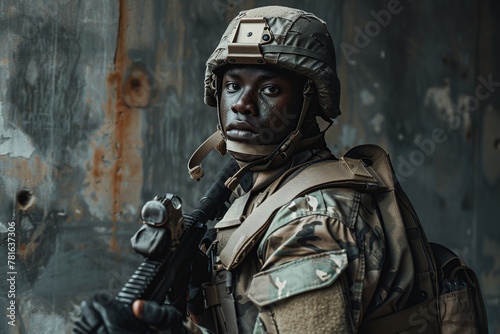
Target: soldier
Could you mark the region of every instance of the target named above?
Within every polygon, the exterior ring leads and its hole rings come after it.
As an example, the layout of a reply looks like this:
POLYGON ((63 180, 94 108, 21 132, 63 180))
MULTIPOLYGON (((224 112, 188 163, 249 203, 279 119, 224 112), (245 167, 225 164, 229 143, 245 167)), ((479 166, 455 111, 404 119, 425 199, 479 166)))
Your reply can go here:
MULTIPOLYGON (((362 319, 379 316, 393 312, 408 299, 413 284, 413 269, 404 267, 405 256, 411 256, 403 241, 399 255, 387 254, 384 229, 379 219, 376 203, 370 195, 343 188, 319 189, 299 197, 283 206, 263 229, 253 236, 255 245, 244 258, 224 261, 224 250, 238 247, 242 218, 249 217, 253 209, 265 202, 270 193, 302 166, 327 159, 335 159, 327 149, 323 135, 331 121, 339 115, 340 86, 336 71, 334 46, 324 22, 315 16, 300 10, 282 7, 265 7, 242 12, 230 23, 217 48, 207 62, 205 103, 218 108, 219 123, 228 151, 242 168, 236 176, 249 169, 235 190, 237 198, 222 221, 216 225, 217 237, 211 250, 219 261, 213 266, 222 281, 231 280, 232 296, 214 288, 218 297, 206 302, 215 309, 217 331, 223 333, 297 333, 306 331, 310 333, 355 332, 362 319), (381 271, 385 262, 389 270, 381 271)), ((228 284, 216 280, 214 287, 228 284)))
MULTIPOLYGON (((325 23, 314 15, 297 9, 275 6, 242 11, 229 25, 218 46, 208 60, 205 81, 205 103, 218 109, 219 133, 230 155, 238 162, 240 169, 226 184, 233 189, 233 203, 224 217, 215 227, 216 235, 208 252, 214 260, 212 281, 205 286, 206 304, 210 307, 200 321, 199 315, 191 317, 205 331, 224 333, 355 333, 362 322, 401 310, 410 298, 414 279, 414 271, 408 242, 405 237, 404 226, 388 225, 382 222, 379 208, 372 194, 342 187, 318 188, 297 197, 281 206, 270 218, 250 225, 245 223, 255 209, 265 205, 272 194, 283 187, 307 166, 326 160, 336 160, 327 147, 324 136, 326 130, 339 114, 340 84, 337 76, 334 46, 325 23)), ((162 327, 178 326, 176 331, 181 332, 182 320, 176 309, 136 300, 133 312, 146 323, 162 327)), ((89 323, 101 316, 110 332, 138 332, 128 322, 114 315, 113 307, 85 303, 84 312, 89 323)), ((195 178, 201 177, 198 161, 192 161, 191 175, 195 178)))

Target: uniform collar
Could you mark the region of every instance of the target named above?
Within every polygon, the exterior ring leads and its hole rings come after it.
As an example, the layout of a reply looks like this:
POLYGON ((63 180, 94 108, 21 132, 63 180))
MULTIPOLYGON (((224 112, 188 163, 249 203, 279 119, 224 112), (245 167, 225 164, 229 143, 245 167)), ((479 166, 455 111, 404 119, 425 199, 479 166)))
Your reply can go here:
POLYGON ((248 171, 242 178, 239 185, 235 189, 233 192, 234 197, 238 198, 245 195, 249 191, 257 192, 264 189, 289 169, 311 160, 315 160, 325 156, 332 155, 328 149, 312 149, 308 150, 302 151, 294 155, 290 162, 285 165, 275 169, 262 171, 248 171))

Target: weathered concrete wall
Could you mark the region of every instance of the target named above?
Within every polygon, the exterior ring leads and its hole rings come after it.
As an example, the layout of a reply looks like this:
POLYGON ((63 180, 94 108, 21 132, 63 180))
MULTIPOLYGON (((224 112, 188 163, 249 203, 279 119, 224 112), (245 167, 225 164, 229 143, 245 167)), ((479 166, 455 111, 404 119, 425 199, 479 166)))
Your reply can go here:
POLYGON ((129 239, 139 227, 138 212, 144 202, 167 191, 182 196, 187 211, 195 205, 222 163, 214 154, 204 166, 208 176, 199 185, 189 180, 185 165, 192 151, 215 129, 216 114, 202 103, 204 64, 230 19, 241 9, 270 4, 285 4, 314 12, 327 22, 337 48, 338 67, 342 85, 342 115, 328 135, 329 146, 338 154, 359 143, 377 143, 390 151, 396 171, 421 218, 430 240, 445 244, 461 255, 480 276, 492 332, 500 332, 500 229, 495 211, 500 201, 500 110, 499 27, 500 4, 496 1, 413 1, 409 0, 345 1, 274 1, 228 0, 152 1, 0 0, 0 232, 2 236, 0 275, 15 276, 15 298, 8 297, 9 281, 0 280, 0 307, 15 300, 16 327, 9 326, 7 317, 0 320, 0 333, 65 333, 71 325, 71 317, 80 301, 98 291, 111 294, 121 287, 141 260, 129 247, 129 239), (16 222, 14 268, 8 268, 8 228, 11 222, 16 222))

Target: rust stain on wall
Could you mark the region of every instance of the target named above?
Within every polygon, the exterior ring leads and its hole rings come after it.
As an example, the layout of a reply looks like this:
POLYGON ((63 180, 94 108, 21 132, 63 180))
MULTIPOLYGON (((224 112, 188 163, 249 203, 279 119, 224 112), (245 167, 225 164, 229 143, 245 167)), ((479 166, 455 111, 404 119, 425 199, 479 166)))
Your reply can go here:
MULTIPOLYGON (((88 188, 85 193, 91 197, 93 203, 100 205, 104 204, 101 210, 109 210, 113 224, 111 228, 112 236, 110 242, 110 249, 118 253, 121 251, 116 239, 116 232, 118 228, 118 221, 123 221, 128 214, 137 212, 128 208, 139 205, 142 180, 142 160, 140 152, 142 147, 141 130, 141 110, 129 107, 126 101, 129 96, 123 92, 123 88, 131 85, 127 81, 127 70, 133 66, 132 60, 128 57, 127 30, 129 26, 127 1, 121 0, 119 6, 120 14, 114 71, 109 71, 106 79, 108 94, 107 104, 103 106, 105 113, 105 120, 97 136, 104 136, 108 139, 103 141, 95 140, 102 143, 94 148, 91 171, 87 176, 88 188)), ((137 90, 132 82, 132 91, 137 95, 137 90)), ((138 99, 134 94, 133 98, 138 99)))
POLYGON ((101 182, 101 178, 103 174, 102 168, 101 164, 102 165, 105 153, 102 149, 96 148, 94 152, 93 159, 93 165, 92 174, 95 179, 100 183, 101 182))
POLYGON ((112 150, 114 157, 112 168, 111 183, 113 194, 113 205, 112 209, 113 217, 112 239, 110 243, 111 250, 120 251, 116 241, 117 219, 124 204, 131 203, 138 203, 139 199, 140 189, 133 189, 136 191, 129 191, 132 189, 123 187, 123 182, 125 181, 132 184, 136 182, 128 182, 136 179, 137 184, 142 184, 142 163, 136 163, 142 159, 138 151, 134 150, 137 142, 140 142, 140 113, 136 110, 128 108, 123 99, 122 93, 123 81, 126 70, 132 65, 132 61, 128 58, 126 40, 128 11, 126 0, 120 0, 120 16, 117 49, 115 57, 115 71, 108 74, 107 82, 108 84, 108 92, 115 91, 114 101, 110 98, 108 101, 108 111, 109 115, 113 114, 115 121, 114 146, 112 144, 112 150))

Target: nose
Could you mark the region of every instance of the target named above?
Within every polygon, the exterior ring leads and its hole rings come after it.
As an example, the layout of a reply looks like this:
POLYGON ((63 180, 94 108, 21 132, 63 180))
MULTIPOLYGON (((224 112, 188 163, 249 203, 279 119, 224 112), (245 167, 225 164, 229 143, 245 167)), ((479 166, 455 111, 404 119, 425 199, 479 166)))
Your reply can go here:
POLYGON ((237 100, 233 104, 231 108, 232 112, 239 113, 244 115, 253 116, 257 116, 258 110, 256 98, 256 94, 252 88, 248 88, 246 89, 242 89, 241 93, 237 100))

